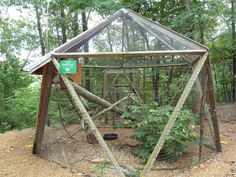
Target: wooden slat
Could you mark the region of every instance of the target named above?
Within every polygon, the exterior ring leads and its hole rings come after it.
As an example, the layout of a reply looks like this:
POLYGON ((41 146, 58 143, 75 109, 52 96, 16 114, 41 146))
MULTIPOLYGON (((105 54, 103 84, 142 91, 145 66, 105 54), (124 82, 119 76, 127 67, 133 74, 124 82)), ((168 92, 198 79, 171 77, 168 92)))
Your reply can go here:
POLYGON ((36 126, 35 138, 33 148, 33 154, 36 154, 40 153, 42 143, 44 132, 46 120, 47 120, 47 116, 49 101, 51 90, 53 76, 52 67, 52 63, 49 63, 43 67, 43 76, 42 80, 40 97, 39 108, 36 126))
POLYGON ((149 172, 153 165, 168 136, 171 130, 172 129, 177 118, 187 98, 187 97, 192 89, 193 86, 207 58, 208 54, 207 51, 199 60, 183 92, 177 104, 168 121, 157 143, 150 157, 141 174, 141 176, 147 176, 145 175, 149 172))
MULTIPOLYGON (((100 133, 97 128, 92 119, 84 107, 81 101, 71 83, 68 79, 68 78, 62 75, 61 76, 61 77, 68 90, 72 98, 72 100, 76 109, 89 126, 91 130, 97 139, 100 145, 109 158, 111 162, 114 166, 117 172, 120 177, 125 177, 124 173, 123 173, 121 168, 115 159, 112 153, 107 145, 103 139, 100 133)), ((55 59, 52 60, 57 70, 59 71, 59 64, 57 60, 55 59)))
POLYGON ((92 53, 57 53, 51 54, 53 57, 58 58, 82 58, 86 57, 91 58, 109 58, 114 57, 112 58, 131 57, 136 57, 155 56, 175 56, 196 55, 201 55, 208 51, 204 50, 167 50, 165 51, 144 51, 126 52, 110 52, 92 53))
POLYGON ((139 71, 139 69, 136 69, 132 68, 130 69, 108 69, 107 68, 106 73, 111 74, 119 74, 134 73, 138 73, 139 71))
POLYGON ((175 67, 182 66, 187 66, 190 64, 188 63, 171 63, 169 64, 164 64, 148 65, 132 66, 106 66, 90 65, 82 65, 82 68, 96 68, 100 69, 98 68, 105 69, 125 69, 140 68, 148 68, 163 67, 172 67, 177 66, 175 67))

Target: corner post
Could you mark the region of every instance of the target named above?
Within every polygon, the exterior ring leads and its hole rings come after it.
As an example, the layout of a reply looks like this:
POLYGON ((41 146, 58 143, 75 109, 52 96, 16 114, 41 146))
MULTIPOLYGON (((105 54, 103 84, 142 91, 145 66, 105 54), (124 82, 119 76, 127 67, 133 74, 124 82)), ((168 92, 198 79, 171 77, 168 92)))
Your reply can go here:
POLYGON ((206 71, 208 75, 208 91, 210 107, 210 111, 212 120, 214 133, 215 139, 215 143, 217 152, 222 152, 221 144, 220 140, 219 129, 217 118, 216 111, 216 101, 213 87, 212 72, 211 68, 211 64, 209 56, 208 57, 205 64, 206 66, 206 71))
POLYGON ((33 147, 33 154, 39 154, 41 149, 44 132, 45 126, 47 119, 48 108, 50 97, 52 83, 53 77, 53 70, 52 63, 50 62, 43 67, 43 76, 41 86, 40 100, 38 113, 36 125, 36 129, 34 142, 33 147))

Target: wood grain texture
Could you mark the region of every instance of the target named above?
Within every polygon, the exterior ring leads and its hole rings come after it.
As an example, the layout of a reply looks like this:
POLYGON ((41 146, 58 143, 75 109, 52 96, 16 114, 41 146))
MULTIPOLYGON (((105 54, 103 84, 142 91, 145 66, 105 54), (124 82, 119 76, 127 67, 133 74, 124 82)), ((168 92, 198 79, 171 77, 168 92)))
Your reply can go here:
POLYGON ((47 118, 48 108, 50 97, 52 83, 53 77, 53 70, 52 63, 49 63, 43 67, 43 76, 42 80, 40 97, 39 108, 36 126, 36 130, 34 143, 33 148, 33 154, 37 154, 40 153, 43 137, 44 133, 45 125, 47 118))

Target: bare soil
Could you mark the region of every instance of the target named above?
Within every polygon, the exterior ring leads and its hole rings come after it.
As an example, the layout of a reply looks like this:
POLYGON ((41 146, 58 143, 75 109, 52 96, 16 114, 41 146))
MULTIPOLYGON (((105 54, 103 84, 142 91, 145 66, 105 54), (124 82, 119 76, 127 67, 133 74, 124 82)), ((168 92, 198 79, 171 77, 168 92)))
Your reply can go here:
MULTIPOLYGON (((50 128, 46 128, 42 150, 42 153, 38 156, 32 155, 32 145, 35 129, 26 129, 19 131, 10 131, 0 135, 0 176, 7 176, 14 177, 18 176, 37 177, 57 177, 85 176, 89 177, 98 176, 103 172, 105 177, 113 177, 117 176, 115 170, 108 165, 104 168, 100 168, 103 163, 107 158, 98 144, 91 144, 87 143, 85 136, 79 125, 72 125, 68 127, 68 130, 78 141, 72 139, 67 135, 62 127, 58 125, 50 128)), ((221 105, 217 107, 217 112, 219 121, 223 153, 218 154, 213 153, 206 149, 203 149, 203 159, 201 164, 197 164, 199 157, 192 153, 186 155, 175 163, 169 163, 165 161, 157 161, 149 174, 150 177, 164 176, 191 177, 225 177, 236 176, 236 104, 227 105, 221 105)), ((110 132, 114 132, 118 133, 118 139, 114 141, 109 141, 108 143, 115 157, 120 165, 128 166, 132 166, 138 169, 142 169, 143 165, 133 153, 134 149, 126 145, 126 141, 132 133, 132 129, 122 129, 100 128, 100 133, 110 132)))

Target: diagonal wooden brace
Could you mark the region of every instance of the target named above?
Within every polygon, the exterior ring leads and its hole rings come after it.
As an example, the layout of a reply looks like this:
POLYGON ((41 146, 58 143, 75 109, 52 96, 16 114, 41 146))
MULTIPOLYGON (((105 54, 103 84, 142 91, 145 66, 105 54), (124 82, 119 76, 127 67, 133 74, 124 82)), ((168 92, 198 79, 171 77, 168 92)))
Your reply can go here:
POLYGON ((177 118, 187 98, 187 97, 191 91, 192 88, 206 60, 208 55, 208 52, 206 52, 199 60, 183 92, 177 104, 168 121, 157 143, 150 157, 141 174, 141 177, 144 177, 149 172, 153 165, 157 157, 167 138, 171 130, 172 129, 177 118))
MULTIPOLYGON (((89 101, 97 104, 101 106, 106 108, 111 106, 112 104, 104 99, 99 97, 88 91, 82 87, 78 85, 73 82, 70 81, 70 82, 74 88, 77 93, 78 94, 89 101)), ((119 114, 122 114, 123 112, 122 110, 117 107, 113 107, 111 110, 119 114)))
MULTIPOLYGON (((100 145, 111 161, 111 162, 114 166, 117 172, 120 177, 125 177, 124 173, 123 173, 121 168, 115 159, 112 153, 107 145, 103 139, 100 133, 97 128, 92 119, 84 107, 80 99, 72 85, 68 78, 62 75, 61 76, 61 77, 68 90, 69 93, 72 98, 73 103, 78 112, 80 112, 81 116, 86 122, 89 126, 91 130, 94 134, 98 141, 100 145)), ((56 59, 52 59, 54 65, 59 72, 59 64, 57 60, 56 59)))

